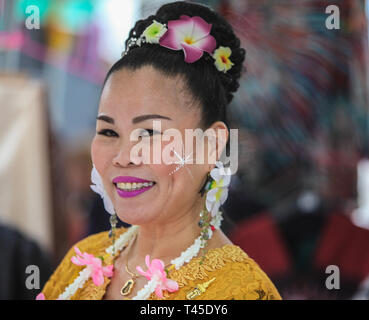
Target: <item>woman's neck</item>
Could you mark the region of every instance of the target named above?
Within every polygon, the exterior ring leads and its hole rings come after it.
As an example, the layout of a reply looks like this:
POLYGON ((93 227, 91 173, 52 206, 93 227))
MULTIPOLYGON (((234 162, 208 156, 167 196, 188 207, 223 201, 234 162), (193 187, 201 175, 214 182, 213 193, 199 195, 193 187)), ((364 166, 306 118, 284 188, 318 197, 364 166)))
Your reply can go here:
POLYGON ((165 221, 165 223, 160 223, 156 224, 152 223, 147 225, 140 225, 136 239, 129 249, 130 253, 129 255, 134 261, 144 263, 146 255, 150 255, 150 260, 155 259, 162 259, 166 266, 170 261, 180 256, 182 252, 192 245, 197 237, 199 237, 201 230, 198 224, 199 218, 200 220, 199 214, 201 210, 201 206, 197 206, 188 212, 181 214, 177 213, 169 216, 174 217, 165 221))

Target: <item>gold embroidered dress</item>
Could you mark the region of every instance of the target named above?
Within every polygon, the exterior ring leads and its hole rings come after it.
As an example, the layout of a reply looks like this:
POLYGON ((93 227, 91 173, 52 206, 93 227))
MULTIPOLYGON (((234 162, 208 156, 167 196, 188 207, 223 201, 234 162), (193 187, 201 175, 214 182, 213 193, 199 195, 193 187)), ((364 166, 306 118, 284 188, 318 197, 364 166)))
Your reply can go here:
MULTIPOLYGON (((191 291, 194 300, 280 300, 281 296, 271 281, 254 260, 249 257, 239 246, 228 244, 222 247, 208 250, 202 264, 200 265, 201 257, 193 259, 178 270, 172 269, 169 273, 168 278, 177 281, 179 287, 178 291, 171 293, 163 290, 164 300, 187 300, 191 291)), ((79 273, 84 267, 73 264, 70 259, 75 255, 74 249, 71 248, 46 284, 42 291, 46 300, 54 300, 78 277, 79 273)), ((81 250, 97 257, 103 257, 103 266, 114 264, 114 258, 105 251, 111 244, 111 240, 108 236, 108 232, 102 232, 85 238, 75 245, 81 250)), ((86 282, 70 299, 74 300, 101 300, 111 279, 105 277, 104 285, 96 286, 90 277, 86 282)), ((116 231, 118 237, 128 229, 121 228, 116 231)), ((155 293, 151 293, 150 300, 159 300, 155 293)))

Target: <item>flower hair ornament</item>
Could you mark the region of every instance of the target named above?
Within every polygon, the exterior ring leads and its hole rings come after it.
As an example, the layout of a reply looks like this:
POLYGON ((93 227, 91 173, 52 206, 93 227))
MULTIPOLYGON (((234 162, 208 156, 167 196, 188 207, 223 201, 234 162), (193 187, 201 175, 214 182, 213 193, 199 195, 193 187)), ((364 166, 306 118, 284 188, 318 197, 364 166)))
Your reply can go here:
POLYGON ((139 37, 133 32, 134 36, 128 40, 126 49, 122 55, 123 56, 127 55, 130 50, 133 46, 140 46, 144 43, 156 44, 169 49, 184 52, 185 63, 193 63, 200 59, 206 51, 214 60, 214 64, 218 70, 224 73, 231 69, 234 64, 230 59, 232 53, 231 48, 220 46, 216 49, 216 40, 210 33, 213 24, 208 24, 205 20, 198 16, 190 17, 186 15, 181 15, 180 19, 168 21, 167 25, 153 20, 152 24, 147 27, 139 37))
MULTIPOLYGON (((225 202, 228 195, 228 187, 230 183, 231 174, 229 168, 224 168, 222 162, 217 162, 215 166, 210 172, 209 177, 212 179, 206 184, 205 189, 207 193, 205 207, 200 213, 200 220, 198 224, 201 229, 200 236, 196 239, 192 245, 182 252, 180 256, 170 261, 171 265, 166 269, 162 260, 158 259, 152 259, 150 263, 150 256, 146 255, 145 261, 148 269, 145 272, 140 266, 136 266, 136 270, 142 275, 146 277, 148 281, 144 287, 138 291, 133 300, 145 300, 150 298, 151 294, 155 293, 160 299, 164 299, 163 291, 175 292, 179 290, 178 282, 168 278, 172 269, 180 269, 184 264, 189 262, 199 254, 200 250, 205 248, 207 241, 211 239, 214 231, 220 228, 222 219, 222 212, 219 210, 221 205, 225 202)), ((85 283, 91 277, 94 286, 101 286, 106 282, 105 278, 112 278, 114 271, 114 267, 113 260, 116 256, 116 252, 121 252, 137 235, 139 230, 139 226, 133 224, 126 232, 122 233, 118 239, 113 239, 113 244, 106 249, 104 256, 96 257, 86 252, 82 253, 76 246, 74 249, 77 255, 71 258, 71 262, 78 266, 84 266, 72 283, 66 287, 64 291, 59 296, 56 300, 70 300, 75 294, 85 283)), ((104 202, 105 209, 113 216, 116 216, 112 203, 103 187, 102 180, 95 167, 93 167, 91 176, 93 184, 91 188, 101 196, 104 202)), ((41 292, 36 298, 36 300, 46 300, 45 295, 41 292)), ((199 263, 202 264, 205 257, 205 253, 199 263)))

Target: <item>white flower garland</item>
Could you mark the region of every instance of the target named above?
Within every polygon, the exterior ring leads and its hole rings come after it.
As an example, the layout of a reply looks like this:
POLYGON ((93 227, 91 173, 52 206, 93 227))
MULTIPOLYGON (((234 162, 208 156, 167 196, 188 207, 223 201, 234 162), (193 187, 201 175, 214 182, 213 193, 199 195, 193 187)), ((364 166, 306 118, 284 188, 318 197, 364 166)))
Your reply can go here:
MULTIPOLYGON (((82 288, 91 275, 91 270, 89 267, 85 267, 79 274, 79 276, 65 290, 58 298, 58 300, 68 300, 76 293, 79 288, 82 288)), ((201 236, 199 236, 190 247, 185 250, 178 258, 171 260, 171 264, 173 264, 177 271, 184 263, 188 263, 193 258, 198 255, 199 252, 202 247, 201 236)), ((114 248, 115 252, 120 252, 137 233, 139 228, 137 225, 133 225, 115 241, 114 245, 109 246, 105 251, 110 254, 112 254, 114 248)), ((159 280, 154 276, 142 289, 137 292, 136 296, 131 299, 135 300, 147 300, 153 292, 154 292, 159 280)), ((220 210, 217 215, 211 220, 211 223, 215 229, 220 229, 221 221, 222 219, 220 210)), ((213 234, 212 230, 209 227, 209 241, 213 234)))
POLYGON ((119 252, 123 249, 126 244, 128 244, 129 240, 136 235, 138 231, 138 227, 137 225, 133 225, 115 241, 116 242, 105 250, 107 253, 112 255, 114 251, 115 252, 119 252))
POLYGON ((91 275, 91 269, 87 267, 84 268, 84 269, 80 271, 79 276, 75 279, 73 283, 68 286, 62 294, 60 294, 57 300, 68 300, 76 293, 78 289, 83 287, 84 283, 88 280, 91 275))
POLYGON ((147 300, 150 296, 155 290, 155 289, 160 282, 160 280, 157 276, 153 276, 153 277, 142 289, 137 292, 136 296, 131 299, 134 300, 147 300))

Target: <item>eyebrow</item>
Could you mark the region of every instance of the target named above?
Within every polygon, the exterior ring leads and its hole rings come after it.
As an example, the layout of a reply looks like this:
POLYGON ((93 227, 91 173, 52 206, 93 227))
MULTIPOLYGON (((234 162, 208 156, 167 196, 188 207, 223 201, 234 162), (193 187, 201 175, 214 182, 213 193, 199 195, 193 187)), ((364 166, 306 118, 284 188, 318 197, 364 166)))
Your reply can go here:
POLYGON ((135 124, 139 122, 140 122, 151 119, 161 119, 172 120, 171 118, 157 114, 147 114, 149 115, 144 115, 136 117, 132 119, 132 123, 135 124))
MULTIPOLYGON (((161 119, 172 120, 171 118, 157 114, 147 114, 149 115, 144 115, 136 117, 132 119, 132 123, 135 124, 146 120, 153 119, 161 119)), ((108 116, 104 115, 101 115, 96 118, 97 120, 101 120, 111 124, 115 124, 115 123, 114 119, 108 116)))
POLYGON ((113 118, 109 117, 105 115, 101 115, 99 116, 95 119, 100 120, 105 121, 105 122, 113 124, 115 123, 113 118))

